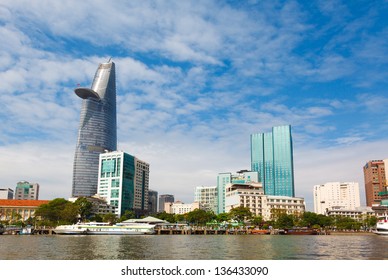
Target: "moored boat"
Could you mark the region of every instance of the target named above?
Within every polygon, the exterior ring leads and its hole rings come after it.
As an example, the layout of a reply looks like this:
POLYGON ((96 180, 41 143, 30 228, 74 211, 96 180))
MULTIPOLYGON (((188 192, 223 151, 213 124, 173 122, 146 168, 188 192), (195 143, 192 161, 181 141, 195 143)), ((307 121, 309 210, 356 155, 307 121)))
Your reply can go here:
POLYGON ((292 228, 294 229, 289 229, 279 230, 279 232, 278 233, 282 235, 318 235, 318 231, 314 229, 304 228, 292 228))
POLYGON ((75 234, 98 235, 134 235, 153 234, 154 232, 155 225, 148 224, 144 223, 119 223, 114 225, 110 225, 109 223, 89 222, 91 223, 85 223, 73 225, 65 225, 59 226, 54 229, 54 232, 58 234, 75 234))
POLYGON ((376 226, 376 230, 373 232, 379 235, 388 235, 388 216, 381 216, 380 218, 379 216, 376 226))
POLYGON ((56 234, 75 235, 84 234, 86 233, 86 229, 83 228, 82 224, 74 224, 72 225, 62 225, 58 226, 53 230, 56 234))
POLYGON ((251 232, 251 234, 260 235, 270 234, 270 231, 265 229, 255 229, 257 228, 253 229, 249 232, 251 232))

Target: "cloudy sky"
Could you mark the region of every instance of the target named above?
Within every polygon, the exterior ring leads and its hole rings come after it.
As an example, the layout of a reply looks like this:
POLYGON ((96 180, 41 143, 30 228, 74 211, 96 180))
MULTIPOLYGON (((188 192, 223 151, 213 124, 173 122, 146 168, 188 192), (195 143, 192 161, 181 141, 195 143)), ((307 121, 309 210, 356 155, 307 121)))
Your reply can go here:
POLYGON ((2 0, 0 4, 0 187, 15 187, 19 180, 38 182, 41 187, 40 199, 71 196, 72 168, 81 104, 73 89, 79 85, 89 87, 99 63, 108 61, 110 57, 116 63, 118 104, 118 148, 151 164, 150 188, 162 193, 173 193, 176 199, 189 203, 193 201, 194 187, 202 185, 215 186, 218 173, 250 168, 250 134, 270 131, 272 126, 291 124, 294 143, 295 185, 297 196, 305 198, 308 210, 313 210, 313 185, 335 181, 360 183, 361 204, 365 204, 362 166, 369 160, 388 158, 388 77, 388 32, 388 1, 344 1, 336 0, 290 1, 103 1, 2 0))

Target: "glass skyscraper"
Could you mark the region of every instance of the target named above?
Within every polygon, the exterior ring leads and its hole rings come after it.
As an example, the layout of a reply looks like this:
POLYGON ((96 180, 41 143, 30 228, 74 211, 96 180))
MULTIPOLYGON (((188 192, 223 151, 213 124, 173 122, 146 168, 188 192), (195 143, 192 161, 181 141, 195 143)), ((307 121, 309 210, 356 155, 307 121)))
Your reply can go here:
POLYGON ((83 99, 78 133, 78 137, 75 154, 73 170, 72 197, 91 196, 97 194, 99 155, 106 151, 115 151, 117 147, 116 108, 116 95, 115 64, 109 60, 109 62, 100 64, 94 77, 93 83, 91 88, 76 88, 75 92, 79 97, 83 99))
POLYGON ((108 203, 116 207, 116 213, 119 217, 126 212, 124 211, 133 211, 138 216, 142 215, 147 212, 148 208, 149 182, 149 164, 136 158, 136 157, 121 151, 115 151, 113 152, 104 153, 99 156, 100 162, 99 166, 98 189, 98 193, 101 197, 105 198, 108 203))
POLYGON ((266 195, 288 196, 294 197, 295 193, 294 188, 293 153, 291 130, 291 125, 272 127, 272 132, 252 134, 251 137, 251 170, 259 172, 259 181, 263 183, 264 189, 266 195))

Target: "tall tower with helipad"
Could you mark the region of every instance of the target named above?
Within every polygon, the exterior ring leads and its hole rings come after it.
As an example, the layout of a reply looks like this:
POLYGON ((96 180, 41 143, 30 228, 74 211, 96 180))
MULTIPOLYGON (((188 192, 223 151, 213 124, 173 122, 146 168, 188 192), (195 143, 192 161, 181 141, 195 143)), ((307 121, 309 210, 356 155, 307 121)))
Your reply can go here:
POLYGON ((99 160, 99 155, 107 151, 115 151, 117 147, 116 98, 115 64, 110 60, 106 63, 101 63, 96 72, 91 88, 78 87, 74 90, 78 97, 82 98, 82 104, 76 149, 75 154, 73 170, 72 193, 72 197, 86 197, 95 195, 97 192, 98 176, 99 160))

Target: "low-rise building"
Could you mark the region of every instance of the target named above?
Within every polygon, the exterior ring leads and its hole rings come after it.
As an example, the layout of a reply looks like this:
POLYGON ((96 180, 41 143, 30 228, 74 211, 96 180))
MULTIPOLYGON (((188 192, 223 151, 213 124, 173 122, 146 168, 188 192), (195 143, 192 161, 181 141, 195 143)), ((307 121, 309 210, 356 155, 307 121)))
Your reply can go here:
POLYGON ((185 214, 195 210, 196 209, 200 209, 200 205, 199 202, 195 202, 188 204, 186 204, 180 201, 175 201, 177 202, 166 202, 164 207, 166 212, 166 213, 173 214, 185 214))
POLYGON ((8 200, 0 199, 0 221, 4 221, 19 220, 25 221, 29 218, 33 218, 35 213, 36 209, 43 204, 49 203, 49 200, 8 200))
POLYGON ((376 216, 376 212, 371 208, 373 207, 359 207, 354 210, 346 209, 344 209, 340 207, 332 207, 331 209, 327 209, 325 214, 328 216, 337 217, 335 216, 346 217, 351 218, 357 221, 362 222, 364 219, 369 217, 376 216))
POLYGON ((240 207, 240 206, 249 208, 252 214, 258 216, 262 216, 264 220, 272 220, 278 212, 289 214, 294 214, 298 215, 305 212, 305 206, 304 199, 302 198, 283 196, 265 195, 262 183, 250 182, 252 183, 240 184, 227 184, 226 189, 225 208, 227 213, 233 208, 240 207))

